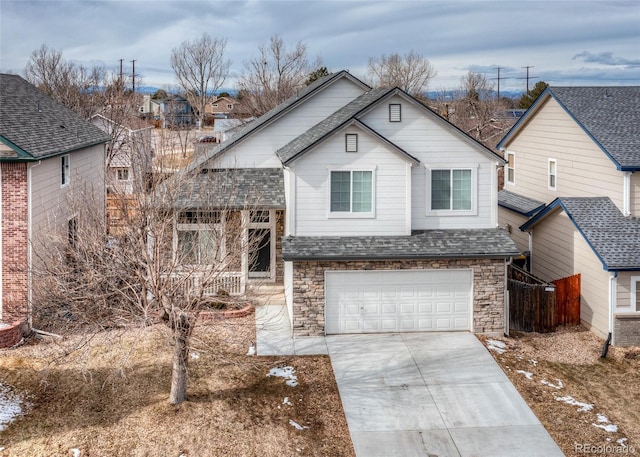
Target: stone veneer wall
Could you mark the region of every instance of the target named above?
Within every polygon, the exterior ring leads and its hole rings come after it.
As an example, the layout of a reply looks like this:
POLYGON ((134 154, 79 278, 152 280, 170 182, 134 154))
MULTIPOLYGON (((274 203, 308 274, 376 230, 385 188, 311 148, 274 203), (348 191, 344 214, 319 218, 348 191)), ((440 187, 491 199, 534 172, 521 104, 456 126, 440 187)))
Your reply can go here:
POLYGON ((444 259, 438 260, 361 261, 294 261, 293 266, 293 336, 323 336, 325 331, 324 298, 324 270, 390 270, 413 269, 450 269, 473 268, 473 331, 479 333, 504 333, 504 290, 505 264, 503 259, 444 259))
POLYGON ((635 314, 619 314, 614 316, 614 325, 615 345, 621 347, 640 346, 640 316, 634 313, 635 314))
POLYGON ((28 275, 27 268, 28 244, 27 163, 8 163, 1 163, 1 196, 2 228, 1 232, 2 240, 2 321, 9 323, 16 321, 23 321, 28 318, 28 275))
POLYGON ((276 273, 275 282, 281 284, 283 283, 284 279, 284 262, 282 259, 282 238, 284 234, 285 214, 283 210, 277 210, 276 213, 276 234, 275 232, 276 246, 275 250, 276 258, 276 273))

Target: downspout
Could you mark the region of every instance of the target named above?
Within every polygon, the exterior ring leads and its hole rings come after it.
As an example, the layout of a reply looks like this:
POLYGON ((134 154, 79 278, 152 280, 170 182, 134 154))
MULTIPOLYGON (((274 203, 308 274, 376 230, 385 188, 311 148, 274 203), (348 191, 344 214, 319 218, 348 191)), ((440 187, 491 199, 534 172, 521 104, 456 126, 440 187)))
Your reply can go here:
POLYGON ((632 172, 625 172, 623 175, 623 200, 622 204, 623 204, 622 212, 625 217, 631 215, 631 180, 632 172))
POLYGON ((617 270, 614 274, 609 277, 609 311, 608 336, 604 344, 602 351, 601 358, 606 358, 609 346, 612 344, 615 345, 615 340, 613 328, 614 326, 614 315, 613 311, 615 306, 617 296, 616 292, 617 282, 617 270))
POLYGON ((36 167, 42 164, 42 160, 40 160, 34 164, 29 164, 28 168, 27 183, 27 196, 28 214, 27 237, 28 246, 27 257, 28 272, 27 275, 27 288, 28 296, 27 300, 28 320, 28 324, 29 328, 32 328, 33 321, 32 317, 32 287, 33 283, 32 272, 32 260, 33 252, 32 241, 33 229, 32 225, 33 221, 32 213, 33 209, 32 190, 32 170, 36 167))
POLYGON ((509 324, 510 320, 509 309, 509 304, 510 298, 509 300, 508 279, 509 281, 508 274, 508 269, 510 265, 514 262, 512 257, 505 261, 505 269, 504 292, 504 336, 509 338, 509 324))

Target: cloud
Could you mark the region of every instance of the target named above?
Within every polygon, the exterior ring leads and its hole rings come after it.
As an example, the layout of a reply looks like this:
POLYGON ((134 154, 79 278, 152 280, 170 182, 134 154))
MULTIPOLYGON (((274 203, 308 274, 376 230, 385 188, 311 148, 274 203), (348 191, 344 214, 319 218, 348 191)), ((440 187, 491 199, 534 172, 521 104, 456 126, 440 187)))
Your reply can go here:
POLYGON ((586 63, 594 63, 611 66, 640 67, 640 59, 627 59, 622 57, 614 56, 613 52, 592 53, 587 51, 584 51, 573 56, 572 60, 579 59, 586 63))

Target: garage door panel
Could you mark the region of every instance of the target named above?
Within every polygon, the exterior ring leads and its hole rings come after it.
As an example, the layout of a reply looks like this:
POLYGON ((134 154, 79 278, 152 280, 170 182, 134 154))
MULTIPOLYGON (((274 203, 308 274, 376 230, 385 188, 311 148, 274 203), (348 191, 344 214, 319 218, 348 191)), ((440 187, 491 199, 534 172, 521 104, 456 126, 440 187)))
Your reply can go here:
POLYGON ((358 271, 325 272, 326 333, 356 333, 379 332, 420 331, 470 330, 472 282, 472 270, 368 270, 358 271))

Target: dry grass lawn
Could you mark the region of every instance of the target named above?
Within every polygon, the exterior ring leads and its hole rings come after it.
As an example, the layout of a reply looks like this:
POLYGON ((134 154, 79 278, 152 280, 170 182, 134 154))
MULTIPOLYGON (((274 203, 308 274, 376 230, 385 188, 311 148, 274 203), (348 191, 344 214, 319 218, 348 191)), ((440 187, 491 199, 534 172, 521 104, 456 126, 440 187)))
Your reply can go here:
POLYGON ((246 355, 251 340, 255 340, 254 317, 245 318, 222 321, 202 325, 196 329, 190 363, 189 400, 178 407, 167 403, 171 369, 171 351, 164 326, 156 326, 136 331, 113 331, 103 332, 84 344, 79 336, 68 338, 59 343, 31 341, 19 348, 0 352, 0 382, 11 386, 29 402, 27 413, 15 420, 0 436, 1 456, 71 456, 79 448, 81 456, 171 456, 355 456, 330 362, 329 357, 250 357, 246 355), (266 376, 273 367, 293 366, 300 384, 295 387, 286 386, 284 378, 266 376), (298 430, 290 421, 307 428, 298 430))
POLYGON ((542 423, 567 456, 585 454, 585 444, 590 446, 591 454, 604 455, 620 455, 625 453, 621 443, 626 447, 626 455, 640 455, 640 352, 640 348, 610 348, 606 359, 600 358, 604 341, 582 327, 575 327, 548 334, 535 334, 513 333, 510 338, 490 338, 479 336, 487 346, 489 340, 499 340, 506 344, 504 353, 500 354, 494 350, 490 351, 542 423), (592 407, 580 412, 581 405, 571 405, 568 397, 592 407), (615 425, 618 431, 606 431, 603 426, 613 430, 615 425))

